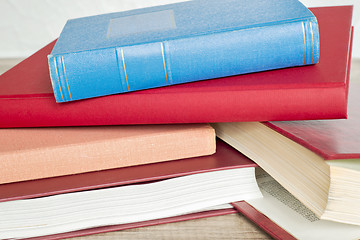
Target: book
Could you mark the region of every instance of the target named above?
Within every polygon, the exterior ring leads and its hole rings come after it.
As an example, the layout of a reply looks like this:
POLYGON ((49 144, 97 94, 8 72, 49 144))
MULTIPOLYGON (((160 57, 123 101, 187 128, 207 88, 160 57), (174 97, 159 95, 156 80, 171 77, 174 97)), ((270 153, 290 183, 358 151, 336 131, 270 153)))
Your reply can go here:
POLYGON ((17 238, 25 238, 56 234, 65 232, 97 227, 145 221, 180 215, 236 201, 262 197, 257 187, 254 171, 254 168, 238 168, 235 169, 202 173, 164 180, 159 182, 102 189, 64 194, 40 198, 4 202, 0 203, 0 238, 4 239, 17 238))
POLYGON ((314 14, 297 0, 245 0, 240 3, 235 0, 225 0, 220 2, 215 0, 197 0, 172 4, 68 20, 48 59, 53 90, 57 102, 64 102, 171 85, 279 68, 316 64, 319 60, 319 37, 318 24, 314 14))
POLYGON ((289 240, 298 239, 303 239, 312 240, 323 239, 336 240, 341 239, 345 240, 360 239, 360 226, 324 220, 318 218, 306 207, 263 170, 257 167, 256 172, 257 181, 263 195, 263 198, 247 200, 246 202, 239 202, 231 204, 241 213, 251 220, 261 228, 270 234, 275 239, 289 240))
POLYGON ((159 162, 148 164, 125 167, 89 172, 85 172, 77 174, 47 178, 37 179, 29 181, 15 182, 4 184, 0 184, 0 202, 49 196, 57 194, 96 189, 126 185, 150 182, 199 173, 238 168, 253 167, 258 167, 255 163, 222 141, 217 138, 216 145, 216 151, 213 155, 202 156, 172 161, 159 162))
POLYGON ((104 125, 182 123, 250 121, 299 120, 345 118, 346 114, 348 81, 348 73, 350 66, 350 49, 352 8, 348 6, 340 7, 327 7, 311 9, 317 17, 320 28, 321 48, 322 59, 318 64, 302 67, 289 68, 272 71, 261 72, 190 83, 108 96, 61 104, 55 102, 50 81, 47 59, 47 55, 51 52, 54 42, 48 45, 30 57, 0 76, 1 85, 0 92, 0 128, 17 127, 104 125))
POLYGON ((275 122, 264 122, 224 123, 214 124, 217 136, 236 148, 258 164, 321 219, 351 224, 360 225, 360 207, 358 203, 360 199, 359 185, 360 173, 360 117, 358 109, 360 86, 360 82, 355 78, 350 85, 349 100, 349 119, 335 120, 301 121, 275 122))
POLYGON ((142 164, 180 159, 213 154, 216 149, 214 130, 207 124, 179 124, 177 125, 155 125, 121 126, 72 127, 58 128, 33 128, 11 129, 0 129, 0 164, 1 168, 0 183, 5 183, 80 173, 142 164))
MULTIPOLYGON (((178 181, 179 177, 184 176, 194 178, 188 182, 177 185, 182 189, 180 192, 181 198, 181 205, 185 203, 181 191, 189 191, 198 192, 201 196, 194 197, 200 208, 201 212, 167 218, 160 218, 157 220, 141 221, 138 217, 135 222, 126 224, 106 226, 69 232, 70 227, 65 229, 68 231, 52 236, 46 236, 45 239, 56 239, 130 228, 158 224, 168 222, 233 213, 236 212, 229 205, 216 207, 214 208, 218 210, 209 210, 203 209, 207 201, 201 201, 202 193, 208 193, 208 190, 213 189, 220 191, 216 184, 225 184, 229 189, 222 187, 220 188, 232 195, 236 192, 248 192, 247 199, 260 196, 257 188, 254 169, 257 165, 253 162, 226 144, 219 140, 217 143, 218 152, 213 155, 175 161, 156 163, 144 165, 65 176, 13 183, 0 185, 1 202, 0 207, 6 206, 2 213, 7 214, 9 209, 9 205, 27 202, 33 207, 31 200, 46 199, 41 201, 48 202, 49 197, 66 198, 68 193, 76 192, 82 201, 85 195, 92 191, 84 191, 92 189, 96 191, 100 189, 101 198, 105 197, 102 191, 112 190, 118 191, 119 186, 136 188, 136 193, 140 194, 142 186, 147 183, 154 184, 168 184, 167 181, 158 181, 163 180, 178 181), (237 183, 227 175, 228 173, 235 170, 233 177, 244 182, 240 182, 237 190, 232 189, 237 183), (195 191, 194 188, 202 187, 208 185, 207 191, 195 191), (220 177, 220 181, 216 180, 216 176, 220 177), (204 173, 210 175, 205 177, 204 173), (201 176, 202 180, 197 178, 201 176)), ((166 204, 162 207, 169 207, 164 194, 154 191, 159 190, 160 186, 152 186, 150 198, 163 199, 166 204)), ((172 191, 176 185, 170 183, 168 193, 177 195, 179 191, 172 191)), ((14 211, 15 216, 11 214, 12 219, 19 217, 23 219, 22 211, 14 211)), ((7 226, 0 229, 4 232, 8 226, 15 222, 5 221, 0 221, 7 226)), ((209 199, 219 198, 220 195, 212 193, 209 199)), ((155 210, 155 208, 149 208, 145 211, 155 210)), ((199 194, 193 193, 190 198, 199 194)), ((179 209, 177 205, 174 210, 179 209)), ((140 200, 136 200, 131 202, 132 203, 140 200)), ((1 218, 6 216, 2 214, 1 218)), ((155 214, 150 217, 154 218, 155 214)))

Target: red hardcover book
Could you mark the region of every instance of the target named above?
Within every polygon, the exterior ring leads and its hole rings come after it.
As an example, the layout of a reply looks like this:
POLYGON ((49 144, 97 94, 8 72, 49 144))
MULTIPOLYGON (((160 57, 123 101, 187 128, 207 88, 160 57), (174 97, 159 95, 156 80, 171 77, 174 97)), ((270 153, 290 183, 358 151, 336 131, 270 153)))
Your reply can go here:
MULTIPOLYGON (((238 152, 234 149, 220 140, 217 141, 217 153, 213 155, 188 159, 122 168, 65 176, 20 182, 5 184, 0 184, 0 202, 49 196, 52 195, 72 192, 83 191, 132 184, 143 183, 192 174, 243 167, 257 167, 257 165, 246 157, 238 152)), ((293 239, 291 235, 267 217, 246 202, 237 202, 232 204, 234 208, 223 209, 206 211, 167 218, 133 223, 87 229, 49 236, 33 238, 38 240, 45 239, 60 239, 101 233, 155 225, 195 219, 230 214, 238 212, 244 215, 260 227, 271 236, 275 239, 293 239)))
POLYGON ((354 78, 350 85, 349 94, 348 115, 348 119, 324 120, 301 121, 275 122, 269 122, 263 123, 267 126, 307 148, 319 155, 325 160, 348 159, 360 159, 360 88, 360 81, 355 79, 354 78))
POLYGON ((42 49, 7 72, 0 76, 1 85, 0 92, 0 127, 70 126, 81 125, 145 124, 250 121, 271 121, 345 118, 347 106, 348 72, 349 65, 352 7, 346 6, 336 8, 328 7, 311 9, 318 19, 321 39, 320 63, 313 66, 297 67, 242 75, 173 86, 91 99, 69 103, 57 104, 52 92, 47 61, 47 55, 51 52, 54 42, 42 49))
MULTIPOLYGON (((5 184, 0 184, 0 202, 49 196, 58 194, 112 187, 131 184, 144 183, 192 174, 243 167, 258 167, 255 163, 231 147, 220 140, 217 141, 217 151, 214 155, 180 160, 169 162, 165 162, 129 167, 79 174, 35 180, 5 184)), ((49 236, 33 238, 38 240, 45 239, 59 239, 109 232, 168 223, 222 215, 236 213, 237 211, 252 221, 275 239, 293 239, 292 235, 280 227, 266 216, 244 201, 231 204, 234 208, 223 209, 206 211, 167 218, 133 223, 87 229, 49 236)))
MULTIPOLYGON (((185 159, 169 162, 165 162, 108 170, 65 176, 4 184, 0 184, 0 202, 32 198, 37 197, 43 197, 58 194, 111 187, 133 184, 151 182, 176 177, 199 173, 238 168, 256 167, 257 165, 246 157, 238 152, 234 149, 220 140, 217 140, 217 151, 214 155, 185 159)), ((237 212, 232 207, 227 209, 213 210, 173 217, 142 222, 100 227, 58 234, 50 236, 34 238, 35 239, 59 239, 105 232, 121 230, 132 228, 180 221, 227 214, 237 212)))
POLYGON ((125 185, 150 182, 176 177, 219 170, 223 170, 236 168, 253 167, 257 166, 254 162, 250 160, 225 143, 217 139, 216 147, 217 149, 215 154, 206 156, 183 159, 171 161, 120 168, 57 177, 10 183, 4 184, 0 184, 0 202, 46 196, 71 192, 80 191, 125 185))

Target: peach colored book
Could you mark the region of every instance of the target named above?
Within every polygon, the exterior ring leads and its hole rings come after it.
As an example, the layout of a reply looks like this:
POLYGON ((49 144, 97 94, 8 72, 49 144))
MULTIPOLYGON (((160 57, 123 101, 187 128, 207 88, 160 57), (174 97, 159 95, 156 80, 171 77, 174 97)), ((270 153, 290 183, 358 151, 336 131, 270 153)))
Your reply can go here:
POLYGON ((155 125, 121 126, 79 127, 45 128, 0 129, 0 183, 6 183, 73 174, 122 167, 194 157, 213 154, 215 150, 215 131, 207 124, 180 124, 178 125, 155 125))

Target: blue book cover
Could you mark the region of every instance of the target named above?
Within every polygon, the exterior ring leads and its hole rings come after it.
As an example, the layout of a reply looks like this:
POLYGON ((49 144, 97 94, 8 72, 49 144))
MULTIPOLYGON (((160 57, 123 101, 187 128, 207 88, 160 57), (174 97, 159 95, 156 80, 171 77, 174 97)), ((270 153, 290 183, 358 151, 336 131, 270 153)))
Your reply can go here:
POLYGON ((312 64, 319 62, 319 32, 316 18, 308 9, 297 0, 196 0, 186 2, 121 12, 68 20, 48 59, 54 94, 57 102, 64 102, 158 87, 195 81, 288 67, 312 64))

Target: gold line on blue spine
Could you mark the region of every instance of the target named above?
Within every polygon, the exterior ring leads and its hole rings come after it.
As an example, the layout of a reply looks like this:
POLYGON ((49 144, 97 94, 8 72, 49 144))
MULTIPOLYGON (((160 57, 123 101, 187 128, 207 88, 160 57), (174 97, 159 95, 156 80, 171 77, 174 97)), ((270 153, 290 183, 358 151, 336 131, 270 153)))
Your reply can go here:
POLYGON ((62 58, 62 62, 63 66, 64 74, 67 86, 70 98, 72 101, 72 98, 68 82, 66 71, 64 60, 63 56, 60 58, 62 58))
POLYGON ((311 62, 313 65, 314 61, 314 40, 313 33, 312 24, 310 21, 310 26, 312 41, 312 62, 311 62))
POLYGON ((112 20, 111 18, 110 23, 108 34, 108 38, 110 38, 110 36, 112 28, 113 18, 112 20))
POLYGON ((128 80, 126 69, 125 61, 124 56, 123 50, 121 47, 121 51, 123 66, 125 75, 127 86, 129 92, 130 90, 128 80))
POLYGON ((63 95, 61 88, 60 82, 60 78, 58 72, 56 61, 56 57, 53 57, 54 61, 54 64, 57 78, 58 78, 59 89, 61 94, 62 100, 65 101, 63 95))
POLYGON ((162 54, 164 69, 166 78, 166 82, 167 86, 169 84, 168 81, 168 77, 166 67, 165 57, 163 44, 162 42, 160 43, 161 47, 162 54))
POLYGON ((304 64, 306 64, 306 42, 305 29, 303 21, 302 23, 303 36, 304 42, 304 64))

